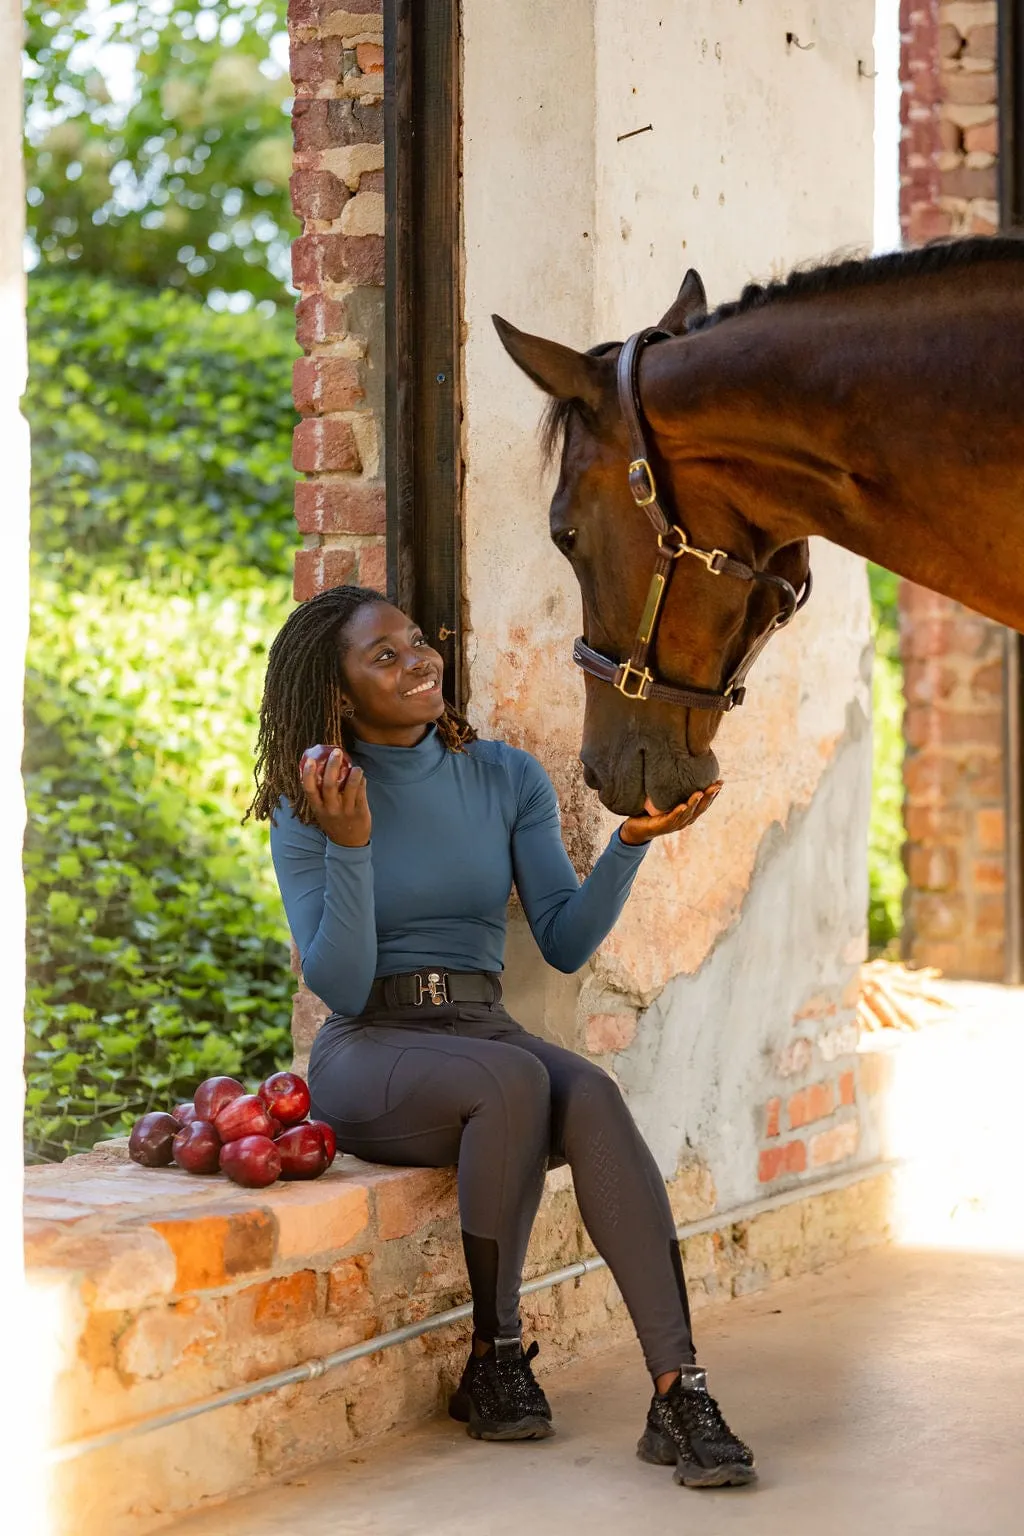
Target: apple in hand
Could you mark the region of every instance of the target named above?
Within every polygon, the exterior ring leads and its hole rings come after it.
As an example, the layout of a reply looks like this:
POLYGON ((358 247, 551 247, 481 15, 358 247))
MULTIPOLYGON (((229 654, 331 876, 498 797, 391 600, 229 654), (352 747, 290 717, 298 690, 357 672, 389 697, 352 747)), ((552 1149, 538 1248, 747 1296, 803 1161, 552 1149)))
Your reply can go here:
POLYGON ((280 1175, 282 1163, 279 1147, 268 1137, 263 1135, 249 1135, 230 1142, 223 1146, 220 1153, 220 1168, 233 1181, 245 1187, 261 1188, 272 1184, 280 1175))
POLYGON ((329 1167, 335 1155, 335 1138, 332 1129, 322 1122, 316 1121, 292 1126, 282 1132, 276 1143, 281 1155, 281 1173, 284 1178, 309 1179, 317 1177, 329 1167))
POLYGON ((244 1085, 231 1077, 219 1076, 206 1079, 199 1085, 194 1096, 194 1105, 198 1119, 214 1122, 220 1110, 231 1100, 245 1094, 244 1085))
POLYGON ((221 1140, 226 1143, 247 1137, 260 1136, 271 1139, 274 1127, 274 1121, 261 1098, 254 1094, 244 1094, 227 1102, 215 1117, 214 1123, 221 1140))
POLYGON ((221 1140, 213 1124, 197 1119, 188 1124, 173 1138, 173 1159, 179 1167, 192 1174, 208 1174, 218 1172, 221 1140))
POLYGON ((258 1095, 272 1115, 285 1127, 303 1121, 310 1110, 311 1100, 309 1089, 301 1076, 283 1070, 268 1077, 258 1088, 258 1095))
POLYGON ((317 744, 305 750, 300 759, 300 775, 304 773, 307 761, 316 763, 317 781, 317 788, 322 790, 325 769, 332 751, 339 750, 342 754, 341 769, 338 782, 338 789, 344 787, 352 767, 351 759, 343 748, 336 748, 330 745, 317 744))
POLYGON ((133 1127, 129 1140, 129 1154, 131 1159, 142 1166, 153 1167, 167 1166, 171 1162, 173 1139, 181 1127, 172 1115, 161 1112, 151 1112, 142 1116, 133 1127))

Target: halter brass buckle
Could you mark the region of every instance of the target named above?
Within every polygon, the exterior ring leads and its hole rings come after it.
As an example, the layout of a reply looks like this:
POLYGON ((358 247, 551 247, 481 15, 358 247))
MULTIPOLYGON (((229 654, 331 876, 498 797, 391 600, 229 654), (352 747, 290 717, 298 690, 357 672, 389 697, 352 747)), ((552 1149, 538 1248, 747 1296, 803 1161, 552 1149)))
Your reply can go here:
POLYGON ((619 671, 620 675, 614 686, 625 699, 632 701, 646 701, 649 691, 655 680, 654 676, 645 665, 642 670, 634 667, 629 660, 620 665, 619 671), (629 692, 629 676, 636 676, 639 680, 639 684, 635 692, 629 692))
POLYGON ((676 559, 683 555, 690 555, 703 562, 710 573, 720 576, 729 557, 727 553, 721 549, 703 550, 691 544, 684 530, 677 525, 672 525, 669 533, 678 539, 678 545, 665 542, 667 535, 658 533, 658 548, 661 555, 676 559))
POLYGON ((422 1005, 425 995, 429 995, 431 1005, 438 1006, 451 1003, 451 999, 448 992, 447 973, 429 972, 425 982, 418 972, 415 977, 417 992, 415 1002, 416 1006, 422 1005))
POLYGON ((656 484, 650 464, 645 457, 629 462, 628 473, 630 489, 637 507, 645 507, 656 501, 657 493, 656 484))

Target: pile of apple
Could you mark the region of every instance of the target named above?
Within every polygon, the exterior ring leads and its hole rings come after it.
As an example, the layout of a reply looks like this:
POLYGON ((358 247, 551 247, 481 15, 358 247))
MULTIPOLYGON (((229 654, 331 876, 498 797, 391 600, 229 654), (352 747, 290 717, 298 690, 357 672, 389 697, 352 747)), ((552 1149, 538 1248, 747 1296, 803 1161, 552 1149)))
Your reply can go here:
POLYGON ((178 1105, 172 1113, 152 1112, 141 1117, 132 1130, 129 1142, 130 1158, 145 1167, 167 1167, 172 1161, 192 1174, 211 1174, 221 1171, 239 1185, 262 1189, 282 1177, 289 1179, 313 1179, 323 1173, 335 1159, 335 1134, 325 1122, 306 1120, 311 1102, 308 1086, 298 1074, 282 1071, 267 1078, 253 1094, 247 1093, 243 1084, 228 1076, 209 1077, 198 1086, 193 1101, 178 1105))

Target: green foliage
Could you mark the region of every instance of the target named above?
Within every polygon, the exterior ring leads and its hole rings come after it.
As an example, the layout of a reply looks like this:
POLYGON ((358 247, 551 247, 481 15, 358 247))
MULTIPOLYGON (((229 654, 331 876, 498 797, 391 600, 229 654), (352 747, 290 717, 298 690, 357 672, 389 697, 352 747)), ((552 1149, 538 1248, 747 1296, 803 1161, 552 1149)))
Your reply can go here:
POLYGON ((291 495, 288 366, 294 350, 281 323, 215 315, 194 299, 48 275, 30 280, 32 381, 28 401, 38 459, 33 494, 34 571, 26 698, 28 958, 27 1133, 31 1158, 55 1158, 127 1127, 138 1114, 189 1096, 202 1076, 225 1071, 255 1080, 290 1057, 290 994, 286 927, 272 873, 265 825, 238 826, 252 789, 252 760, 267 647, 290 609, 291 495))
POLYGON ((288 110, 291 88, 270 47, 286 28, 285 0, 164 0, 132 0, 110 7, 28 0, 26 7, 26 86, 29 235, 42 262, 154 287, 167 285, 201 296, 245 292, 271 305, 283 302, 289 243, 295 232, 287 194, 292 156, 288 110), (110 99, 111 66, 132 81, 123 101, 110 99))
POLYGON ((29 283, 30 379, 25 404, 33 435, 34 550, 69 581, 85 581, 98 560, 115 559, 119 571, 183 585, 231 582, 239 569, 253 567, 279 576, 287 567, 294 540, 289 444, 295 418, 288 387, 295 347, 290 317, 215 313, 194 299, 167 291, 153 294, 85 276, 35 275, 29 283))
POLYGON ((869 843, 869 943, 873 954, 897 952, 902 923, 902 900, 906 879, 902 859, 904 837, 903 808, 903 675, 899 652, 897 597, 899 577, 873 564, 869 568, 875 647, 873 678, 873 788, 869 843))

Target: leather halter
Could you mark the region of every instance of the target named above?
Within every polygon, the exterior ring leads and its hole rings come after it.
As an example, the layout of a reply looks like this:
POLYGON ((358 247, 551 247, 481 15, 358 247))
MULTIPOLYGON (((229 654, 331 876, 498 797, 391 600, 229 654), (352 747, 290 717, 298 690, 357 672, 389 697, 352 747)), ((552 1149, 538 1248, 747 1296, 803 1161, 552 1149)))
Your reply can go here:
POLYGON ((574 642, 573 659, 589 675, 612 684, 627 700, 661 702, 685 707, 726 712, 743 702, 747 673, 773 634, 788 623, 809 599, 813 585, 809 572, 800 598, 790 582, 772 573, 759 571, 719 549, 705 550, 691 544, 683 528, 669 519, 659 501, 654 475, 648 459, 639 389, 639 362, 643 349, 650 343, 670 339, 669 333, 650 327, 632 335, 621 348, 617 369, 618 400, 630 439, 629 487, 635 503, 645 511, 659 538, 654 572, 630 658, 621 664, 590 647, 581 636, 574 642), (700 561, 711 576, 728 576, 773 587, 782 598, 782 607, 765 632, 755 640, 731 675, 723 691, 681 687, 659 682, 647 665, 657 623, 676 561, 685 555, 700 561))

